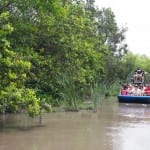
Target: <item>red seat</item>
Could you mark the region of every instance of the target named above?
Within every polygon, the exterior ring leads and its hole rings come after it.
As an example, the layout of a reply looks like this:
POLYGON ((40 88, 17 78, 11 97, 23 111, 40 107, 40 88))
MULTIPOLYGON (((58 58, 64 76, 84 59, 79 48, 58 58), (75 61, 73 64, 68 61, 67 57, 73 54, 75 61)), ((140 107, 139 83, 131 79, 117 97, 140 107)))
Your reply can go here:
POLYGON ((145 95, 150 95, 150 87, 145 87, 144 92, 145 95))
POLYGON ((121 95, 127 95, 128 93, 126 89, 122 89, 121 91, 121 95))

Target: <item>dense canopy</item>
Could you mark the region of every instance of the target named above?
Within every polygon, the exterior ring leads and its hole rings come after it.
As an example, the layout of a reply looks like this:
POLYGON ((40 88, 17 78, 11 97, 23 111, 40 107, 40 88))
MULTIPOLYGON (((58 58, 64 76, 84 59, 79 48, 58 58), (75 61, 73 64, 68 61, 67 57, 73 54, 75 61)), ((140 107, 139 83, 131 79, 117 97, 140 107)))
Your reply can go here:
POLYGON ((43 100, 53 106, 59 105, 64 103, 75 109, 77 108, 77 100, 82 100, 83 96, 89 94, 89 89, 96 83, 102 83, 102 81, 119 80, 123 80, 129 71, 136 67, 139 62, 144 69, 148 69, 149 59, 145 56, 136 56, 131 53, 128 53, 127 45, 124 41, 125 37, 126 28, 118 28, 115 18, 115 15, 110 8, 106 8, 100 9, 96 7, 93 0, 81 1, 83 0, 48 0, 43 2, 43 0, 0 0, 0 83, 0 111, 18 112, 22 109, 26 109, 30 114, 35 115, 40 112, 40 102, 43 100))

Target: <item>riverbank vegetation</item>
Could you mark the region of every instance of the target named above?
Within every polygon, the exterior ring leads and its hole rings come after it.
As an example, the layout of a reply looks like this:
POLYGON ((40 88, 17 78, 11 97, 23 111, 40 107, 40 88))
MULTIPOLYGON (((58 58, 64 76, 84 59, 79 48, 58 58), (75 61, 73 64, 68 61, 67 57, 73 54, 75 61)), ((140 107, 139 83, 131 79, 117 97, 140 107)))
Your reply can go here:
POLYGON ((125 38, 126 28, 119 28, 115 19, 115 15, 110 8, 104 8, 100 9, 96 7, 93 0, 81 1, 83 0, 51 0, 43 2, 43 0, 10 0, 0 0, 0 83, 0 112, 19 112, 23 110, 28 111, 29 114, 33 116, 39 114, 43 108, 50 108, 64 106, 72 110, 78 110, 83 103, 87 100, 92 100, 95 106, 101 95, 109 96, 117 94, 120 84, 126 77, 128 73, 136 68, 139 63, 144 70, 150 71, 149 64, 150 60, 148 57, 144 56, 135 55, 128 51, 127 44, 124 42, 125 38))

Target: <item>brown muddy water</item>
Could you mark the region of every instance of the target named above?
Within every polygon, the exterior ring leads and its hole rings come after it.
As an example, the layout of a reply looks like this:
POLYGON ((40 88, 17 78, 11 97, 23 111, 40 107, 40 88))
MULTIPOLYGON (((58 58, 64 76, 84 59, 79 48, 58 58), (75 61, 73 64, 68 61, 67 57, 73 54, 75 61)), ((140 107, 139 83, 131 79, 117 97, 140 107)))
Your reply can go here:
POLYGON ((96 113, 90 110, 89 111, 71 112, 59 112, 44 114, 43 124, 40 127, 38 124, 38 118, 32 119, 23 114, 19 115, 12 115, 0 116, 0 150, 150 150, 150 105, 134 104, 119 104, 117 100, 108 99, 104 99, 101 103, 96 113))

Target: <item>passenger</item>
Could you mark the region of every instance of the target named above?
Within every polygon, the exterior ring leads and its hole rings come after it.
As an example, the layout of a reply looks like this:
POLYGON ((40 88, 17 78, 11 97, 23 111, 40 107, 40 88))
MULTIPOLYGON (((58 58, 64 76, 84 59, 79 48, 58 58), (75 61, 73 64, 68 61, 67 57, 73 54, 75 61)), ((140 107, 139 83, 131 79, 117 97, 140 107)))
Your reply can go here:
POLYGON ((132 95, 135 96, 137 95, 137 87, 138 86, 134 85, 134 88, 132 92, 132 95))
POLYGON ((142 95, 142 91, 136 84, 133 92, 134 97, 135 96, 141 96, 142 95))
POLYGON ((142 69, 141 70, 139 66, 136 71, 135 69, 135 74, 133 75, 134 79, 134 83, 139 82, 137 81, 142 81, 140 82, 144 83, 144 71, 142 69))
POLYGON ((133 95, 134 89, 134 87, 131 83, 128 87, 127 91, 128 93, 128 95, 133 95))
POLYGON ((123 86, 121 89, 120 94, 123 95, 127 95, 128 94, 127 87, 128 86, 124 85, 123 86))
POLYGON ((144 87, 143 86, 139 86, 139 96, 144 96, 144 87))

